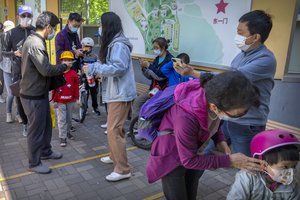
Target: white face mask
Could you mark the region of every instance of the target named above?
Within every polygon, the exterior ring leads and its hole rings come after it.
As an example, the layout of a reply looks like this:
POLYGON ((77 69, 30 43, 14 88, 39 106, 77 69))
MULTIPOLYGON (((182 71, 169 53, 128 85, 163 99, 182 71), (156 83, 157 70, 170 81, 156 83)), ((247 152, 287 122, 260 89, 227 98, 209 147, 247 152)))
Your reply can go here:
POLYGON ((269 166, 269 167, 272 171, 274 175, 272 175, 267 172, 266 173, 275 181, 279 183, 282 183, 284 185, 288 185, 292 183, 294 174, 294 169, 292 168, 287 169, 283 169, 279 170, 280 169, 274 169, 269 166))
POLYGON ((238 35, 236 35, 234 40, 237 47, 243 51, 247 51, 251 45, 249 45, 245 44, 245 42, 247 38, 247 37, 237 34, 238 35))
POLYGON ((158 49, 154 49, 153 51, 156 56, 160 56, 161 55, 161 51, 158 49))
POLYGON ((26 17, 24 18, 20 18, 20 25, 23 27, 29 27, 30 26, 32 22, 32 18, 26 17))

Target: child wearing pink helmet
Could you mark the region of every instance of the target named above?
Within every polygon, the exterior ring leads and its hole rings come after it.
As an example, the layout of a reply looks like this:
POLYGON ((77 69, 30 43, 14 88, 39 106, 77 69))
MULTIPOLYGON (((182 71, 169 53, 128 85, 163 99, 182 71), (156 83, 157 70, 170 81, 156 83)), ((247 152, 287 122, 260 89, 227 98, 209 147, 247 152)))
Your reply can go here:
POLYGON ((251 142, 251 152, 253 156, 259 159, 265 160, 268 164, 265 169, 265 172, 255 172, 254 174, 250 174, 243 171, 237 172, 235 180, 227 197, 227 200, 270 200, 268 199, 277 200, 300 200, 300 187, 298 181, 294 179, 295 169, 299 161, 300 142, 293 134, 284 130, 276 129, 274 130, 269 130, 261 132, 254 137, 251 142))

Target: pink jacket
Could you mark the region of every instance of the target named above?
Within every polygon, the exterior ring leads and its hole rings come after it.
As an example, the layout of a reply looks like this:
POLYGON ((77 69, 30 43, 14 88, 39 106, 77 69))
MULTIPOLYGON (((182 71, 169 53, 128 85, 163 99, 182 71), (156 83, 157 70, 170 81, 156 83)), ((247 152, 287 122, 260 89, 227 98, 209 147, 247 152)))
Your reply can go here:
MULTIPOLYGON (((199 78, 191 81, 180 84, 176 87, 174 97, 175 103, 165 114, 159 128, 160 131, 165 130, 173 131, 175 134, 164 135, 157 137, 155 141, 153 142, 150 155, 147 166, 147 174, 149 183, 153 183, 169 173, 177 167, 182 166, 189 169, 203 170, 208 169, 213 169, 230 166, 229 155, 201 155, 197 154, 198 149, 209 139, 207 104, 204 89, 200 87, 199 78)), ((212 138, 216 144, 224 140, 224 134, 219 130, 212 138)))

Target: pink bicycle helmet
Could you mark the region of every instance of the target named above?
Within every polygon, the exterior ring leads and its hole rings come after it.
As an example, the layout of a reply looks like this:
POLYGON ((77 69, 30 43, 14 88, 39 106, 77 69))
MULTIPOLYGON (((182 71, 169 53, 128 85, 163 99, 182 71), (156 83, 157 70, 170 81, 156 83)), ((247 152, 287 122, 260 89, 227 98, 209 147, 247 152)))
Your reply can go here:
POLYGON ((288 145, 296 145, 300 151, 300 143, 298 139, 291 133, 287 131, 279 129, 274 129, 272 130, 268 130, 257 134, 252 140, 250 145, 251 151, 252 156, 261 158, 262 155, 268 151, 275 148, 288 145))

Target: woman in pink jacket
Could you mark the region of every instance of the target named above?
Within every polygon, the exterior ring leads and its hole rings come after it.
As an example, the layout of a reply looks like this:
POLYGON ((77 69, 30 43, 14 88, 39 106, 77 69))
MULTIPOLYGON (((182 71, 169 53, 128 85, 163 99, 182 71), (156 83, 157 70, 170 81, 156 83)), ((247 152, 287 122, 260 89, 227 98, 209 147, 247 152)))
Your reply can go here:
POLYGON ((195 200, 197 195, 198 182, 205 169, 213 169, 227 167, 232 167, 241 169, 250 172, 254 170, 262 171, 264 167, 263 161, 248 157, 240 153, 232 154, 224 139, 223 134, 219 128, 222 119, 235 118, 243 116, 251 106, 259 106, 259 92, 242 73, 230 71, 214 76, 210 74, 204 74, 198 79, 180 84, 176 87, 174 97, 175 104, 166 112, 159 127, 159 131, 170 132, 172 134, 165 134, 157 137, 152 146, 151 153, 147 167, 147 173, 149 184, 162 179, 163 190, 166 198, 172 200, 195 200), (218 149, 221 153, 214 155, 203 155, 202 151, 205 147, 207 142, 210 138, 214 141, 218 149))

